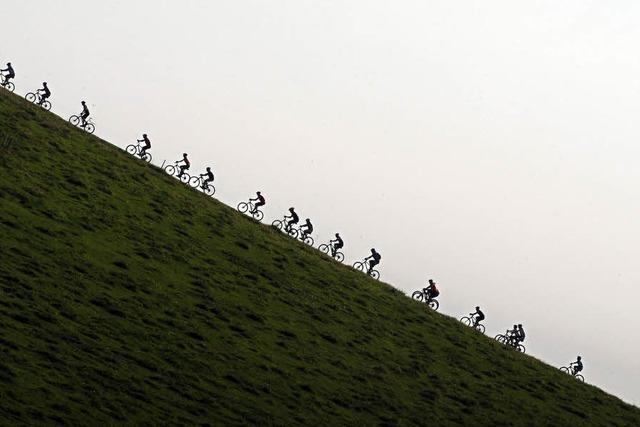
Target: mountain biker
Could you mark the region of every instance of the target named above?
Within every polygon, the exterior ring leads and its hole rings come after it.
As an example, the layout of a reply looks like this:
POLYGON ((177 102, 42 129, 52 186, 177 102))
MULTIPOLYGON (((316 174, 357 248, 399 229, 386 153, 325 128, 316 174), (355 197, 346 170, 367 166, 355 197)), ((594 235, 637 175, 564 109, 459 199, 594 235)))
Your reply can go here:
POLYGON ((3 86, 7 84, 8 84, 10 79, 15 78, 15 73, 13 68, 10 62, 6 64, 8 68, 0 70, 0 73, 4 73, 6 72, 8 74, 4 74, 5 79, 4 80, 3 86))
POLYGON ((144 145, 141 147, 139 155, 140 158, 143 158, 146 153, 147 150, 151 148, 151 143, 146 133, 142 135, 142 140, 137 140, 138 143, 144 142, 144 145))
POLYGON ((299 222, 299 218, 293 207, 292 207, 288 209, 291 215, 288 215, 290 216, 285 215, 285 220, 290 218, 290 222, 289 220, 286 225, 287 230, 290 230, 293 224, 297 224, 299 222))
POLYGON ((344 243, 342 239, 339 234, 340 233, 336 233, 335 236, 337 238, 329 241, 332 251, 332 256, 335 256, 336 252, 344 246, 344 243))
POLYGON ((85 127, 87 123, 86 120, 89 117, 90 113, 85 101, 81 101, 83 108, 82 112, 80 113, 80 117, 82 121, 81 127, 85 127))
POLYGON ((210 167, 206 167, 206 173, 200 175, 201 178, 207 177, 207 179, 202 182, 201 188, 204 189, 208 188, 208 183, 213 182, 214 180, 214 176, 212 172, 210 167))
POLYGON ((570 364, 570 368, 572 368, 572 375, 574 375, 574 376, 579 372, 583 370, 583 365, 581 361, 581 356, 577 356, 577 361, 570 364))
POLYGON ((302 236, 303 240, 305 238, 313 232, 313 226, 311 223, 309 218, 306 218, 305 223, 301 226, 300 227, 300 231, 302 232, 302 236))
POLYGON ((423 291, 427 297, 427 301, 430 301, 435 298, 439 296, 440 293, 436 286, 436 285, 433 279, 428 279, 429 285, 425 288, 423 288, 423 291))
POLYGON ((47 82, 43 82, 43 88, 36 91, 40 96, 40 100, 37 104, 42 105, 45 100, 51 96, 51 93, 49 89, 48 90, 47 82))
POLYGON ((524 329, 523 330, 522 324, 518 324, 517 327, 517 338, 519 343, 524 341, 526 336, 524 329))
POLYGON ((265 198, 262 196, 260 191, 257 191, 257 195, 256 198, 249 199, 250 202, 257 202, 253 205, 253 209, 251 212, 252 214, 256 212, 257 212, 258 208, 265 205, 266 203, 265 198))
POLYGON ((473 327, 477 326, 481 321, 485 319, 485 314, 481 311, 479 306, 478 306, 474 309, 477 310, 473 313, 470 313, 471 316, 473 316, 474 324, 473 322, 473 327))
POLYGON ((372 271, 375 266, 379 264, 381 259, 381 255, 374 249, 376 248, 372 248, 371 251, 372 255, 369 256, 365 258, 365 261, 370 260, 369 263, 368 274, 372 271))
POLYGON ((181 178, 185 171, 186 169, 187 171, 190 167, 190 163, 187 157, 187 153, 183 153, 183 159, 179 160, 177 163, 183 162, 184 164, 179 167, 180 171, 178 175, 178 178, 181 178))

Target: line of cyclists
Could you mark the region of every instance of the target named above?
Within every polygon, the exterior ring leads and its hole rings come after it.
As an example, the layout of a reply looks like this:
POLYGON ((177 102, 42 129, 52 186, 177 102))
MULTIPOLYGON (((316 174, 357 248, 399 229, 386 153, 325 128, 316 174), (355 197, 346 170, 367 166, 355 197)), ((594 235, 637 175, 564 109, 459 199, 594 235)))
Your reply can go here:
MULTIPOLYGON (((495 339, 504 344, 523 352, 526 335, 522 324, 515 324, 512 329, 508 329, 505 334, 498 334, 495 339)), ((436 298, 441 294, 438 287, 433 279, 429 279, 427 287, 413 293, 412 298, 423 302, 434 310, 438 310, 439 304, 436 298)), ((255 198, 250 198, 248 203, 240 203, 237 209, 243 212, 247 212, 259 220, 263 217, 260 208, 266 205, 266 198, 257 190, 255 198)), ((148 135, 144 133, 137 146, 129 145, 126 151, 150 163, 151 157, 149 151, 152 145, 148 135)), ((32 94, 27 94, 27 99, 49 110, 50 105, 49 99, 52 95, 47 82, 42 82, 43 86, 32 94)), ((486 318, 480 307, 476 306, 475 311, 459 320, 466 325, 483 333, 485 329, 482 323, 486 318)), ((16 76, 13 66, 9 61, 5 68, 0 70, 0 86, 13 92, 15 85, 11 82, 16 76)), ((328 244, 323 245, 332 256, 342 262, 344 256, 339 252, 344 246, 344 242, 339 233, 335 233, 335 239, 331 239, 328 244), (341 254, 342 259, 336 256, 341 254)), ((372 247, 371 254, 358 264, 366 266, 366 275, 372 275, 375 267, 380 263, 382 256, 372 247)), ((577 360, 566 367, 560 367, 561 371, 569 374, 583 381, 584 377, 580 373, 584 367, 581 356, 577 356, 577 360)), ((284 231, 290 233, 299 222, 299 217, 292 206, 284 216, 284 231)), ((191 167, 187 152, 175 164, 178 168, 177 178, 181 179, 191 167)), ((306 218, 304 223, 298 227, 301 240, 305 242, 315 229, 310 219, 306 218)), ((207 190, 214 180, 214 175, 210 167, 206 167, 206 172, 200 175, 200 187, 203 191, 207 190)), ((82 111, 78 116, 80 120, 79 126, 85 129, 90 112, 85 102, 81 101, 82 111)))

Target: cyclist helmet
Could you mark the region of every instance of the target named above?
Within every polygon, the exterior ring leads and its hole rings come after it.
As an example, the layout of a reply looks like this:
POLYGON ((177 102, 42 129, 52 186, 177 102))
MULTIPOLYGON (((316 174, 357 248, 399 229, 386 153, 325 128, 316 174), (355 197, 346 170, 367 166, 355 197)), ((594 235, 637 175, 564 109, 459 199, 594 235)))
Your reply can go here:
POLYGON ((261 195, 261 192, 259 191, 257 191, 257 195, 261 195))
POLYGON ((513 325, 514 329, 517 329, 517 325, 513 324, 515 325, 513 325))
POLYGON ((430 279, 428 280, 429 284, 433 285, 434 284, 434 280, 432 279, 430 279))
POLYGON ((11 63, 9 62, 8 61, 7 66, 11 66, 11 63))
POLYGON ((183 153, 183 157, 187 157, 187 153, 183 153))
POLYGON ((142 137, 147 138, 147 134, 146 133, 142 135, 144 136, 142 137))
POLYGON ((577 356, 577 360, 581 360, 581 356, 577 356))
POLYGON ((294 207, 290 207, 289 210, 291 212, 295 211, 294 210, 294 207))
POLYGON ((47 86, 47 82, 43 82, 43 86, 47 87, 45 86, 47 86))
POLYGON ((209 172, 212 170, 210 169, 212 168, 208 167, 205 169, 209 172))
POLYGON ((81 104, 84 105, 87 103, 85 101, 81 101, 81 104))
POLYGON ((335 233, 335 235, 336 237, 340 237, 339 233, 335 233))
POLYGON ((518 328, 522 329, 520 328, 522 328, 522 324, 518 324, 518 326, 517 324, 518 328))
POLYGON ((478 306, 476 306, 476 310, 480 310, 480 307, 478 306))
POLYGON ((310 222, 310 219, 308 218, 306 218, 306 222, 310 222))

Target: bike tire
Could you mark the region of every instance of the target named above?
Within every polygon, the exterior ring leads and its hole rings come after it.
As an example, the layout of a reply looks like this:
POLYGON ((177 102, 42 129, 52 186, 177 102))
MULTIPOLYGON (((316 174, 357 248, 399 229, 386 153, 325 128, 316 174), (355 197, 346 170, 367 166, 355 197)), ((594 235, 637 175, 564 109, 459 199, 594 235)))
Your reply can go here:
POLYGON ((84 130, 90 134, 93 134, 95 130, 95 126, 91 123, 87 123, 85 126, 84 130))
POLYGON ((580 374, 576 374, 575 377, 578 380, 582 382, 586 381, 585 380, 584 377, 580 374))
POLYGON ((342 263, 344 260, 344 254, 340 252, 336 252, 335 258, 338 262, 342 263))
POLYGON ((322 244, 318 246, 318 250, 324 254, 329 254, 329 246, 326 244, 322 244))
POLYGON ((570 374, 570 369, 568 367, 564 367, 564 366, 560 368, 560 371, 567 374, 570 374))
POLYGON ((439 303, 437 300, 433 299, 432 300, 428 302, 430 303, 428 305, 432 310, 437 311, 439 307, 439 303))
POLYGON ((11 82, 8 82, 5 86, 6 89, 13 93, 15 89, 15 85, 11 82))
POLYGON ((283 222, 280 220, 275 220, 272 222, 272 226, 276 228, 281 231, 283 230, 283 222))
POLYGON ((516 348, 517 351, 522 353, 525 354, 526 352, 526 347, 524 345, 520 344, 518 344, 516 348))
POLYGON ((240 202, 237 206, 237 210, 241 213, 246 213, 248 209, 248 203, 244 202, 240 202))
POLYGON ((304 243, 308 244, 308 245, 313 247, 314 243, 314 239, 310 236, 306 236, 304 239, 304 243))
POLYGON ((213 185, 209 185, 203 190, 206 195, 211 197, 212 196, 215 194, 215 188, 213 185))
POLYGON ((25 99, 30 102, 35 103, 36 101, 36 96, 35 94, 30 92, 25 95, 25 99))
POLYGON ((43 101, 41 105, 43 109, 47 110, 45 111, 50 111, 52 106, 50 102, 46 100, 44 101, 43 101))
POLYGON ((296 240, 299 234, 298 230, 292 227, 288 231, 288 235, 293 238, 296 240))
POLYGON ((504 344, 506 340, 506 336, 505 336, 502 334, 497 334, 494 339, 499 343, 504 344))
POLYGON ((263 219, 264 215, 262 211, 258 210, 256 210, 252 215, 254 216, 252 217, 258 221, 260 221, 263 219))
POLYGON ((69 118, 69 123, 70 123, 75 126, 78 126, 80 123, 80 119, 78 116, 74 115, 69 118))
POLYGON ((355 262, 353 265, 354 268, 359 271, 363 272, 365 271, 364 264, 361 262, 355 262))
POLYGON ((147 153, 145 153, 142 158, 142 160, 146 161, 147 163, 151 163, 152 159, 152 158, 151 154, 147 153))
POLYGON ((478 331, 483 334, 485 333, 485 326, 481 324, 477 324, 475 328, 478 331))
MULTIPOLYGON (((186 183, 193 188, 198 188, 202 189, 202 187, 200 184, 201 181, 199 177, 195 176, 191 176, 193 177, 189 177, 188 182, 184 182, 186 183)), ((183 176, 184 178, 184 173, 183 176)))
POLYGON ((169 165, 165 167, 165 172, 170 175, 173 176, 175 175, 176 171, 176 167, 173 165, 169 165))
POLYGON ((187 184, 190 182, 191 178, 192 177, 185 172, 181 175, 180 180, 182 183, 187 184))
POLYGON ((377 270, 373 270, 369 273, 371 277, 377 280, 379 280, 380 274, 377 270))
POLYGON ((137 152, 137 146, 132 144, 131 144, 127 146, 125 150, 128 154, 133 155, 135 155, 137 152))
POLYGON ((466 316, 460 319, 460 322, 467 326, 471 326, 472 323, 470 318, 466 316))
POLYGON ((411 298, 418 301, 423 302, 424 300, 424 293, 421 291, 414 291, 411 298))

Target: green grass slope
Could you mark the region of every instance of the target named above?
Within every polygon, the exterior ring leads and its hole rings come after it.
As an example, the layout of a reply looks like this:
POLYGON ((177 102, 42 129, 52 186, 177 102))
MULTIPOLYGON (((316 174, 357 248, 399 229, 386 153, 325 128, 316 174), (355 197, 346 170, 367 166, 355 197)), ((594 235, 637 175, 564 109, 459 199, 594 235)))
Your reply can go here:
POLYGON ((429 311, 392 288, 341 265, 267 227, 259 225, 226 206, 189 189, 156 168, 135 160, 119 149, 69 126, 62 120, 0 90, 0 425, 73 425, 153 424, 358 426, 467 425, 640 426, 640 411, 592 386, 581 384, 546 364, 503 348, 448 317, 429 311))

